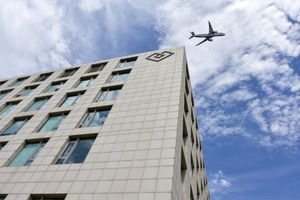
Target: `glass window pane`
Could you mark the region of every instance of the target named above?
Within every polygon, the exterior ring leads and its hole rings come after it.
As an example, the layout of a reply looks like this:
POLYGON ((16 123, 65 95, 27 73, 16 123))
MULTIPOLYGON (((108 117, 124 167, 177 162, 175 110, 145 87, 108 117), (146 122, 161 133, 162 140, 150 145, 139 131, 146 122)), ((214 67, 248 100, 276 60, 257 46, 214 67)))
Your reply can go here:
POLYGON ((106 119, 109 112, 110 111, 97 111, 93 117, 93 118, 90 122, 88 126, 91 127, 102 126, 104 124, 105 120, 106 119))
POLYGON ((19 104, 17 103, 8 103, 0 112, 0 117, 3 116, 8 113, 19 104))
POLYGON ((26 96, 30 94, 33 90, 35 88, 26 88, 17 95, 19 96, 26 96))
POLYGON ((28 160, 33 154, 36 150, 37 146, 38 148, 39 143, 34 143, 36 144, 26 144, 24 148, 22 150, 14 159, 9 165, 10 166, 15 166, 13 167, 21 166, 25 166, 28 160))
POLYGON ((10 91, 1 91, 0 94, 0 100, 4 98, 10 91))
POLYGON ((118 75, 117 81, 126 81, 127 80, 128 74, 122 74, 118 75))
POLYGON ((36 100, 27 110, 28 111, 38 110, 46 103, 48 99, 38 99, 40 100, 36 100))
POLYGON ((130 61, 124 60, 126 61, 122 61, 119 66, 120 68, 127 67, 133 67, 135 63, 135 61, 130 61))
POLYGON ((81 126, 82 127, 88 127, 93 118, 95 114, 94 112, 89 112, 84 120, 84 121, 81 126))
POLYGON ((77 144, 74 150, 68 160, 67 163, 83 163, 94 141, 94 139, 80 139, 77 143, 77 144))
POLYGON ((90 84, 92 80, 93 79, 89 79, 85 80, 81 80, 77 87, 78 88, 87 87, 89 84, 90 86, 90 84))
POLYGON ((108 91, 107 95, 105 96, 104 101, 108 101, 115 100, 116 99, 118 95, 120 90, 110 90, 112 91, 108 91))
POLYGON ((64 84, 64 82, 60 82, 62 83, 57 83, 53 84, 48 88, 47 92, 53 92, 59 90, 64 84))
POLYGON ((63 154, 62 153, 61 157, 67 157, 71 151, 76 141, 69 141, 69 143, 63 154))
POLYGON ((53 131, 57 129, 60 122, 62 118, 62 116, 50 116, 46 122, 40 130, 41 132, 48 131, 53 131))
POLYGON ((13 121, 13 123, 4 131, 2 135, 13 135, 17 133, 19 129, 20 130, 21 129, 24 124, 25 124, 26 120, 15 120, 17 121, 13 121))
POLYGON ((62 104, 61 107, 73 106, 71 105, 75 104, 76 101, 79 95, 76 95, 72 96, 68 96, 62 104))

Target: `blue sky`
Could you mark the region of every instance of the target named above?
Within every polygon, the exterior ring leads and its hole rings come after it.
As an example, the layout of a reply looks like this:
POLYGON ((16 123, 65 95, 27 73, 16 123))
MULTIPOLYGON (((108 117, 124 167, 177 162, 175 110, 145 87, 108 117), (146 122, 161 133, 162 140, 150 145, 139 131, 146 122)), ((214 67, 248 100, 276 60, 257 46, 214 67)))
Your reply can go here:
POLYGON ((299 104, 300 94, 300 2, 293 0, 276 1, 272 0, 213 0, 209 1, 197 0, 159 0, 147 1, 135 0, 113 1, 100 0, 30 1, 0 1, 0 79, 66 66, 168 47, 185 45, 187 53, 202 139, 212 200, 246 200, 251 199, 266 200, 297 199, 300 195, 300 152, 299 148, 300 132, 300 108, 299 104), (207 32, 207 20, 211 21, 215 29, 226 33, 226 37, 219 38, 195 48, 196 40, 188 40, 189 31, 207 32))

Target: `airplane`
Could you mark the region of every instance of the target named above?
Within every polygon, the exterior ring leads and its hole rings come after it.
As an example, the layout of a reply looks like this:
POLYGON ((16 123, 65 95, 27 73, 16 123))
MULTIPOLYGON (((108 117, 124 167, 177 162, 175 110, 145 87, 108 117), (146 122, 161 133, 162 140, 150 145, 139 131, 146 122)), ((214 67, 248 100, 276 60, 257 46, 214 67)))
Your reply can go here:
POLYGON ((207 34, 195 34, 194 32, 190 32, 191 34, 192 35, 188 38, 190 39, 194 37, 202 38, 206 38, 195 46, 197 46, 207 41, 211 41, 210 42, 214 40, 211 38, 215 37, 224 36, 226 35, 224 33, 220 33, 216 31, 214 31, 212 27, 210 22, 208 20, 209 29, 209 33, 207 34))

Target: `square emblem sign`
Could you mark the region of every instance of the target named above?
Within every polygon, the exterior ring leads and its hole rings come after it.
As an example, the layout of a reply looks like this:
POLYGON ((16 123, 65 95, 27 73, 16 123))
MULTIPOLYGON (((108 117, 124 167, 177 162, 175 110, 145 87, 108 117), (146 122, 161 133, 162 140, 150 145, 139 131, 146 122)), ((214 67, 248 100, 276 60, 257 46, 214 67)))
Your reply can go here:
POLYGON ((174 54, 174 53, 167 51, 163 51, 165 52, 158 53, 154 53, 147 57, 146 59, 151 61, 158 62, 159 62, 169 57, 174 54))

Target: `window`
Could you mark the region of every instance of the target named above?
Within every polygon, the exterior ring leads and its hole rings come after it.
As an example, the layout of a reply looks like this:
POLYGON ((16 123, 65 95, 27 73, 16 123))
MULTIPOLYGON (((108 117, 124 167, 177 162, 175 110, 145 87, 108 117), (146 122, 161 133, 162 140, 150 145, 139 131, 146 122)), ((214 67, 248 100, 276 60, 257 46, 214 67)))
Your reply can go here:
POLYGON ((44 124, 40 129, 39 132, 42 132, 53 131, 57 130, 61 122, 65 119, 68 114, 69 113, 61 113, 59 114, 50 114, 47 120, 44 124))
POLYGON ((102 126, 104 123, 108 115, 110 110, 94 109, 93 110, 89 110, 80 126, 81 128, 84 127, 93 127, 102 126))
POLYGON ((0 118, 11 111, 13 109, 17 106, 20 101, 16 101, 12 102, 7 102, 3 108, 3 109, 0 110, 0 118))
POLYGON ((8 166, 11 167, 30 166, 38 154, 47 142, 46 140, 41 140, 43 141, 40 141, 32 143, 27 143, 23 148, 13 160, 8 166))
POLYGON ((30 94, 34 89, 38 87, 38 85, 33 85, 35 86, 30 86, 26 87, 18 94, 15 96, 26 96, 30 94))
POLYGON ((187 166, 184 154, 184 150, 182 148, 181 151, 181 179, 182 183, 184 183, 187 171, 187 166))
POLYGON ((116 82, 126 81, 128 77, 129 73, 129 71, 125 72, 121 72, 113 73, 109 78, 107 82, 109 83, 116 82))
POLYGON ((14 119, 10 125, 5 129, 1 135, 15 135, 26 123, 31 117, 24 117, 22 118, 18 118, 14 119))
POLYGON ((52 195, 48 194, 46 195, 31 195, 31 196, 30 200, 64 200, 66 196, 65 194, 54 194, 52 195))
POLYGON ((183 121, 183 131, 182 129, 183 133, 183 136, 182 134, 183 140, 183 144, 186 146, 188 139, 188 134, 186 124, 184 118, 183 121))
POLYGON ((21 77, 23 78, 19 78, 14 82, 9 86, 18 86, 22 84, 25 80, 29 78, 30 77, 21 77))
POLYGON ((189 93, 189 87, 188 82, 186 77, 185 79, 185 88, 187 96, 189 93))
POLYGON ((62 75, 60 76, 61 78, 66 77, 72 76, 78 69, 79 68, 74 68, 72 69, 66 69, 62 75))
POLYGON ((0 81, 0 86, 1 86, 7 82, 6 80, 4 81, 0 81))
POLYGON ((66 81, 61 81, 57 82, 53 82, 48 88, 46 92, 52 92, 57 91, 63 86, 66 81))
POLYGON ((90 76, 88 77, 83 77, 81 78, 79 84, 78 82, 77 88, 81 88, 86 87, 92 84, 92 83, 97 76, 90 76))
POLYGON ((50 98, 50 96, 48 96, 46 97, 36 98, 32 104, 26 109, 26 111, 30 111, 39 110, 50 98))
POLYGON ((117 67, 120 68, 125 68, 129 67, 127 68, 132 68, 134 65, 137 59, 135 56, 134 58, 122 59, 120 62, 117 67))
POLYGON ((74 105, 79 98, 79 97, 83 95, 85 93, 82 91, 80 92, 67 94, 66 98, 65 99, 60 106, 61 107, 66 107, 74 105))
POLYGON ((4 98, 8 93, 12 91, 13 90, 2 90, 4 91, 0 91, 0 100, 4 98))
POLYGON ((0 150, 8 143, 6 142, 0 142, 0 150))
POLYGON ((92 64, 88 71, 87 72, 87 73, 91 73, 101 71, 103 70, 106 64, 107 63, 99 63, 95 64, 92 64))
POLYGON ((78 137, 76 138, 71 138, 68 143, 68 144, 62 154, 61 154, 56 162, 56 164, 66 164, 79 163, 83 163, 95 139, 95 137, 91 138, 82 138, 78 137))
POLYGON ((190 200, 194 200, 194 197, 192 187, 190 185, 190 200))
POLYGON ((188 114, 189 110, 187 102, 186 97, 184 97, 184 109, 186 116, 188 114))
POLYGON ((35 80, 35 82, 39 82, 44 81, 53 73, 47 73, 43 74, 38 75, 40 76, 35 80))
POLYGON ((5 194, 0 194, 0 200, 4 200, 5 199, 7 195, 5 194))
POLYGON ((119 94, 119 93, 121 89, 120 87, 118 88, 102 88, 99 96, 98 96, 96 101, 111 101, 116 99, 119 94))

